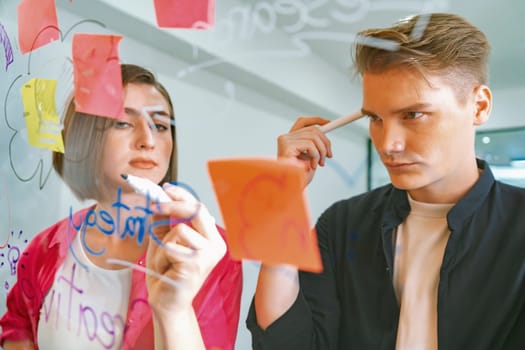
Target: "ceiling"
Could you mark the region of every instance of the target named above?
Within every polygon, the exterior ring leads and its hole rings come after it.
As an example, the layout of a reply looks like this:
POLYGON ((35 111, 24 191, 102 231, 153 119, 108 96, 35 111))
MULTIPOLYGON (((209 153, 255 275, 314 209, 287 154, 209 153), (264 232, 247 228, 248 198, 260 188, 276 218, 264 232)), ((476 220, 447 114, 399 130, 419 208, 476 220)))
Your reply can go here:
MULTIPOLYGON (((371 27, 384 27, 411 14, 427 12, 451 12, 463 16, 477 26, 487 35, 492 47, 490 63, 490 84, 492 88, 502 88, 523 87, 525 83, 525 30, 523 23, 525 16, 525 0, 511 0, 499 1, 489 0, 407 1, 385 0, 342 0, 326 2, 331 6, 325 6, 315 11, 319 18, 334 18, 330 13, 336 11, 343 13, 355 13, 362 10, 360 15, 346 18, 346 23, 332 19, 329 27, 322 30, 341 33, 354 33, 361 29, 371 27)), ((348 45, 341 45, 341 41, 325 39, 310 42, 314 53, 342 70, 350 69, 350 51, 348 45)))
MULTIPOLYGON (((312 16, 312 23, 317 23, 319 27, 315 30, 304 28, 302 32, 303 37, 310 38, 308 44, 314 54, 338 69, 342 74, 352 71, 350 52, 350 35, 364 28, 386 26, 411 14, 430 12, 451 12, 463 16, 481 29, 487 36, 491 45, 491 54, 489 64, 489 84, 494 91, 506 91, 510 89, 519 89, 525 95, 525 27, 522 22, 525 17, 525 0, 494 1, 490 0, 433 1, 355 0, 342 1, 303 1, 316 9, 309 12, 312 16)), ((505 128, 499 132, 482 131, 477 138, 476 147, 478 156, 500 166, 508 166, 513 159, 525 159, 525 128, 514 131, 505 128), (481 142, 483 136, 486 141, 489 134, 489 142, 481 142)), ((521 115, 509 114, 507 115, 498 115, 499 125, 525 125, 521 115), (505 123, 501 119, 508 119, 505 123)), ((282 16, 279 21, 279 28, 294 25, 295 19, 282 16)), ((353 79, 352 84, 359 88, 359 82, 353 79)), ((522 104, 518 100, 510 103, 522 104)), ((293 27, 289 27, 289 32, 293 32, 293 27)))
MULTIPOLYGON (((239 84, 251 89, 261 96, 251 102, 264 109, 265 98, 281 101, 308 115, 320 115, 332 119, 353 111, 359 108, 361 90, 359 80, 352 79, 350 49, 355 33, 364 28, 388 26, 400 19, 417 13, 436 12, 451 12, 463 16, 483 30, 492 45, 490 61, 490 85, 496 96, 494 115, 488 125, 489 129, 513 126, 525 126, 522 114, 522 100, 525 96, 525 29, 522 22, 525 17, 525 0, 496 1, 492 0, 250 0, 216 0, 215 27, 205 31, 167 30, 157 28, 151 1, 107 0, 73 1, 57 0, 59 7, 84 17, 97 19, 107 24, 108 28, 148 44, 185 62, 184 66, 176 71, 176 77, 199 85, 198 71, 203 71, 222 77, 227 84, 239 84)), ((520 133, 506 135, 500 141, 484 144, 482 154, 500 155, 498 159, 525 156, 525 140, 520 133)), ((345 128, 344 133, 367 135, 367 125, 364 119, 345 128)), ((222 93, 224 89, 210 84, 204 87, 215 93, 222 93)), ((290 114, 289 119, 293 120, 298 116, 290 114)))
POLYGON ((150 44, 162 51, 187 61, 187 68, 178 71, 178 77, 190 80, 190 75, 200 70, 212 72, 236 83, 243 84, 267 96, 296 104, 307 112, 333 117, 351 112, 359 101, 349 104, 346 100, 350 97, 360 96, 360 81, 352 80, 350 50, 356 33, 363 28, 388 26, 400 19, 414 14, 433 12, 452 12, 465 17, 484 31, 492 45, 490 61, 490 87, 497 90, 520 88, 525 92, 525 29, 522 24, 525 13, 525 1, 521 0, 400 0, 217 0, 214 26, 207 30, 158 29, 156 22, 152 1, 134 0, 100 0, 80 1, 56 0, 60 8, 76 13, 84 17, 97 19, 106 24, 108 28, 150 44))

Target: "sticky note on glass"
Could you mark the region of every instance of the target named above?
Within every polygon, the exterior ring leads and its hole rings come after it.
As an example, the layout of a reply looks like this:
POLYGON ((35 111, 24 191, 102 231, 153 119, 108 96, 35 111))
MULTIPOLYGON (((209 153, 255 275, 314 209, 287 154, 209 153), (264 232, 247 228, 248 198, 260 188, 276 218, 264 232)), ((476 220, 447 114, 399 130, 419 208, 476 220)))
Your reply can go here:
POLYGON ((318 272, 322 270, 322 266, 315 232, 311 228, 303 187, 305 182, 304 169, 298 165, 273 159, 225 159, 208 161, 208 170, 226 229, 226 235, 232 258, 258 260, 266 264, 293 264, 304 270, 318 272))
POLYGON ((186 28, 205 29, 210 27, 214 24, 215 10, 215 0, 154 0, 157 23, 158 27, 171 28, 186 28))
POLYGON ((122 79, 118 48, 119 43, 122 37, 115 35, 75 34, 73 38, 72 49, 74 74, 75 106, 75 110, 78 112, 113 118, 120 118, 123 114, 123 96, 122 79))
POLYGON ((64 146, 61 133, 62 127, 60 123, 60 119, 56 111, 55 96, 57 81, 53 80, 41 79, 33 78, 24 84, 21 90, 25 118, 28 135, 29 144, 33 146, 49 149, 58 152, 64 153, 64 146))
POLYGON ((60 38, 56 11, 55 0, 22 0, 18 6, 18 33, 20 49, 23 55, 60 38))

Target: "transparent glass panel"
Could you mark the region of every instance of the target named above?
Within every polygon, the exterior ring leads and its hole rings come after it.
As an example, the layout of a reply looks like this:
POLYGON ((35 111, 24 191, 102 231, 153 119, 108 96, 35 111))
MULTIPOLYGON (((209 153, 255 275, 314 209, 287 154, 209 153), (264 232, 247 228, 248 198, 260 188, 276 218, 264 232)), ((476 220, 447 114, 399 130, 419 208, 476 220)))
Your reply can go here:
MULTIPOLYGON (((489 163, 496 179, 506 183, 521 187, 525 187, 525 126, 520 128, 502 129, 496 130, 478 131, 476 135, 475 142, 476 154, 478 158, 483 159, 489 163)), ((369 158, 370 170, 368 185, 369 189, 376 188, 385 184, 389 183, 388 173, 381 162, 377 153, 369 139, 369 158)))
POLYGON ((478 157, 487 161, 490 165, 496 178, 503 182, 511 184, 516 186, 525 187, 525 127, 519 128, 505 129, 485 131, 481 131, 476 134, 476 152, 478 157))

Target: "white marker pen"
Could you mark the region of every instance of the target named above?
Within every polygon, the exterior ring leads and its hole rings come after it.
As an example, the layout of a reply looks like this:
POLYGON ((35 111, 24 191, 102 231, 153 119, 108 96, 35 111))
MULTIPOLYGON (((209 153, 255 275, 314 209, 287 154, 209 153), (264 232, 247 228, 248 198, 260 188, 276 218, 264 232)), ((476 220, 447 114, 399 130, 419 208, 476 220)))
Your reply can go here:
POLYGON ((360 110, 359 111, 352 114, 333 120, 328 123, 318 127, 324 133, 326 133, 354 121, 364 116, 363 115, 360 110))
POLYGON ((154 201, 158 201, 160 203, 171 202, 172 200, 160 186, 156 184, 152 181, 148 179, 139 177, 133 175, 125 174, 121 174, 121 177, 138 193, 147 196, 149 195, 150 199, 154 201))

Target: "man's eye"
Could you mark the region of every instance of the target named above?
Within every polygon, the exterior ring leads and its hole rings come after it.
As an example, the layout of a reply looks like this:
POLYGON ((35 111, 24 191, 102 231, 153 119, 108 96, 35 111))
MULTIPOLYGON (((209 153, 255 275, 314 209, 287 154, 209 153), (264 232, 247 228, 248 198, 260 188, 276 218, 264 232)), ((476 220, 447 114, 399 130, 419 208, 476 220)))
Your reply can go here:
POLYGON ((416 119, 422 117, 424 114, 421 112, 407 112, 406 115, 407 113, 407 118, 410 119, 416 119))

